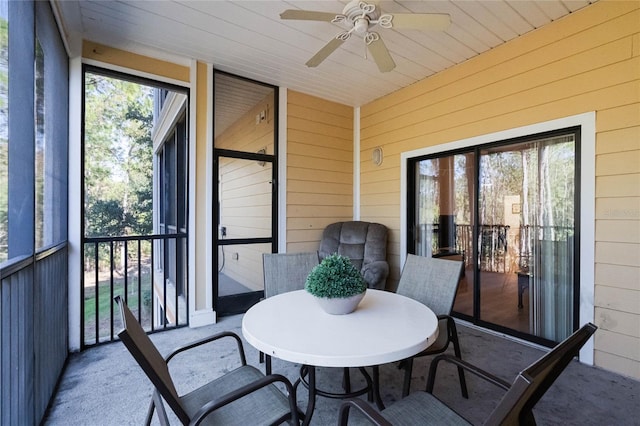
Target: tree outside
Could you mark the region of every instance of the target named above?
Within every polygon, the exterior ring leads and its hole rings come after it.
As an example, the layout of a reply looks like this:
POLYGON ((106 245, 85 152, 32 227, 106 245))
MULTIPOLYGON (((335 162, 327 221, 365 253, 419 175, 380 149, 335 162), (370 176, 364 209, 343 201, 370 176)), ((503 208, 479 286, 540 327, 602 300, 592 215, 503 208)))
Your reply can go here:
POLYGON ((0 19, 0 264, 7 260, 8 254, 8 142, 8 40, 8 21, 3 15, 0 19))
MULTIPOLYGON (((94 73, 85 72, 84 161, 84 233, 86 238, 101 237, 145 236, 152 234, 153 153, 151 134, 153 123, 153 88, 135 83, 94 73)), ((86 336, 95 339, 96 318, 99 318, 99 336, 107 335, 110 323, 113 294, 125 295, 125 278, 127 283, 126 294, 128 302, 135 309, 140 299, 144 308, 148 308, 151 291, 151 242, 147 240, 137 241, 116 241, 86 245, 84 253, 85 265, 85 291, 84 311, 86 336)), ((143 309, 139 316, 148 320, 150 316, 149 309, 143 309)))
POLYGON ((153 88, 96 74, 87 73, 85 84, 85 139, 84 143, 85 161, 85 233, 87 237, 107 236, 144 235, 152 232, 152 150, 151 131, 153 123, 153 88))

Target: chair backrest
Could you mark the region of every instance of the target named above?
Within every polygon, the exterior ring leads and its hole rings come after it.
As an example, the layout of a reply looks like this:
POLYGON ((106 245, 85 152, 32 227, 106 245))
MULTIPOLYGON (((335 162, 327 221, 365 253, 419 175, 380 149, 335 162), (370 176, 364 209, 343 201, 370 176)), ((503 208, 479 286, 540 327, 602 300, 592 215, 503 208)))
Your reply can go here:
POLYGON ((450 260, 419 256, 408 254, 397 289, 397 293, 421 302, 428 307, 437 315, 449 315, 452 309, 456 294, 462 269, 462 261, 456 260, 450 260))
POLYGON ((336 253, 348 257, 359 271, 368 264, 375 261, 386 261, 387 232, 387 227, 381 224, 361 221, 347 221, 334 223, 329 225, 324 229, 319 249, 319 256, 321 260, 330 255, 336 253))
POLYGON ((510 388, 484 424, 491 425, 524 425, 535 424, 532 409, 557 378, 578 353, 580 349, 596 331, 597 327, 591 323, 588 323, 574 333, 537 361, 524 370, 518 375, 510 388))
POLYGON ((264 286, 265 298, 286 292, 303 289, 305 284, 306 279, 313 267, 319 264, 318 252, 311 252, 309 253, 267 253, 263 254, 264 286))
POLYGON ((169 372, 168 366, 166 362, 128 307, 119 295, 114 299, 119 306, 123 324, 123 328, 118 334, 118 336, 124 344, 163 398, 182 422, 186 425, 189 421, 189 417, 182 406, 176 389, 169 372))

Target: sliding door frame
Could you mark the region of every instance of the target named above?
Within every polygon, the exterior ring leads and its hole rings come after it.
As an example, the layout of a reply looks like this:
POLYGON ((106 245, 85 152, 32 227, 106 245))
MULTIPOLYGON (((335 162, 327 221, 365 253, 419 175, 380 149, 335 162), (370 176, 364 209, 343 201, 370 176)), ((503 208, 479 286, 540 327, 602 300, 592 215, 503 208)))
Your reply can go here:
MULTIPOLYGON (((594 321, 594 301, 595 213, 595 113, 590 112, 573 116, 474 137, 457 141, 401 153, 401 220, 400 263, 403 264, 412 247, 414 231, 411 227, 415 216, 414 207, 415 195, 409 192, 413 171, 412 165, 418 157, 433 157, 475 150, 482 146, 501 145, 507 141, 516 139, 523 141, 534 135, 538 137, 549 132, 555 132, 575 127, 579 127, 576 143, 576 185, 578 189, 575 196, 576 208, 580 210, 575 219, 576 237, 576 261, 573 266, 577 283, 574 298, 573 327, 577 328, 587 322, 594 321)), ((589 364, 593 364, 593 344, 581 350, 581 360, 589 364)), ((474 299, 474 316, 478 317, 475 306, 479 306, 479 300, 474 299)), ((477 266, 477 254, 474 249, 473 262, 477 266)), ((474 229, 473 239, 477 242, 477 233, 474 229)), ((476 325, 487 326, 480 321, 476 325)), ((480 159, 476 156, 476 167, 480 159)), ((551 342, 537 342, 545 345, 551 342)), ((527 334, 525 339, 532 340, 527 334)), ((473 319, 466 316, 465 320, 473 319)))

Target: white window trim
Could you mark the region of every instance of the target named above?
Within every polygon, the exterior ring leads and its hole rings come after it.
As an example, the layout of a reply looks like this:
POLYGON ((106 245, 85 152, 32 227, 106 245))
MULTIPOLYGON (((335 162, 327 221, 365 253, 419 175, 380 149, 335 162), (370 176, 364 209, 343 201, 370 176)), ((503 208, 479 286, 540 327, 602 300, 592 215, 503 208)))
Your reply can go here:
MULTIPOLYGON (((213 241, 213 189, 211 184, 213 180, 213 120, 207 120, 204 140, 197 141, 196 136, 196 108, 198 100, 197 73, 198 61, 192 60, 190 68, 190 88, 189 143, 189 239, 188 255, 190 260, 188 265, 189 281, 189 306, 190 312, 189 327, 194 328, 215 323, 217 319, 217 313, 213 304, 213 274, 215 269, 209 259, 213 259, 214 246, 213 241), (205 182, 199 182, 205 185, 206 202, 205 217, 196 219, 196 207, 197 173, 196 167, 197 143, 206 143, 206 159, 205 182), (196 258, 204 259, 205 277, 197 277, 196 264, 196 258), (196 238, 204 238, 205 253, 197 256, 196 238), (196 289, 196 278, 205 280, 203 295, 198 295, 196 289), (204 299, 205 306, 197 310, 196 298, 200 301, 204 299), (200 227, 204 227, 204 236, 199 233, 200 227)), ((212 111, 213 105, 213 91, 209 86, 206 92, 206 111, 212 111)), ((207 70, 206 80, 208 85, 213 81, 213 64, 206 64, 207 70)))
MULTIPOLYGON (((435 146, 418 149, 401 153, 401 159, 400 246, 400 264, 403 265, 407 255, 407 236, 406 232, 407 222, 407 174, 408 160, 417 157, 504 140, 521 137, 564 128, 577 126, 581 126, 580 166, 580 285, 579 326, 594 321, 595 255, 595 141, 596 137, 595 126, 595 111, 581 114, 469 138, 435 146)), ((581 362, 590 365, 594 365, 594 339, 590 339, 583 347, 579 357, 581 362)))
POLYGON ((164 145, 167 137, 174 129, 179 117, 185 112, 188 107, 186 104, 187 98, 186 94, 173 91, 170 91, 167 96, 159 118, 152 131, 153 153, 157 154, 160 148, 164 145))
POLYGON ((278 245, 277 252, 282 253, 287 251, 287 219, 286 215, 287 199, 287 157, 288 141, 287 136, 288 132, 287 123, 288 97, 288 88, 280 86, 278 90, 278 139, 276 142, 278 145, 278 180, 277 184, 278 192, 278 204, 277 208, 278 212, 278 245))
POLYGON ((83 249, 81 245, 83 228, 81 218, 82 171, 81 167, 82 161, 82 134, 81 130, 82 124, 82 85, 83 75, 81 59, 77 57, 69 59, 69 122, 68 173, 68 272, 68 345, 70 351, 78 351, 81 346, 80 330, 81 318, 81 276, 83 257, 83 249))
POLYGON ((353 113, 354 140, 353 170, 354 168, 353 183, 353 220, 357 221, 361 219, 361 155, 361 112, 360 107, 355 107, 353 113))

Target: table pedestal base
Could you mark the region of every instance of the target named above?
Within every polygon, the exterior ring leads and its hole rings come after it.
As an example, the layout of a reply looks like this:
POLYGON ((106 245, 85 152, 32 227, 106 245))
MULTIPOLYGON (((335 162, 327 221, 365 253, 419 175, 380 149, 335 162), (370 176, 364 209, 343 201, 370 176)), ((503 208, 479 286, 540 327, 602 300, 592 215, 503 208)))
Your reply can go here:
POLYGON ((364 367, 358 367, 366 382, 366 386, 352 392, 350 384, 349 371, 346 367, 343 386, 346 392, 338 393, 325 391, 317 388, 316 383, 315 366, 302 365, 300 369, 300 376, 293 385, 296 390, 301 383, 309 390, 308 405, 305 413, 302 413, 303 419, 303 425, 309 425, 315 406, 316 396, 320 396, 335 399, 348 399, 357 397, 368 393, 368 400, 375 402, 379 410, 385 409, 379 391, 379 366, 373 366, 373 379, 368 373, 364 367))

